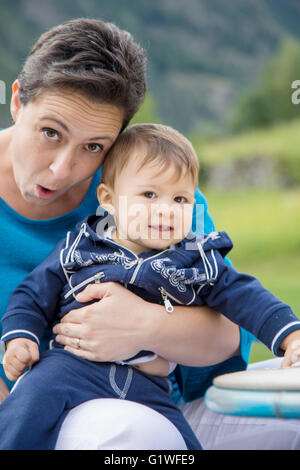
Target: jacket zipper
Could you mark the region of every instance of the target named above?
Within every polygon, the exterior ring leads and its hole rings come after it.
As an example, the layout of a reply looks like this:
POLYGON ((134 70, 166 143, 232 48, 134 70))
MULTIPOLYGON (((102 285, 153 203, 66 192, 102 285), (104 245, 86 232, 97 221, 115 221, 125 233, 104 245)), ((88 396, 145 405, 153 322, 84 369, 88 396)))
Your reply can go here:
POLYGON ((136 267, 129 282, 129 284, 132 284, 136 278, 138 272, 140 268, 140 267, 144 260, 142 258, 138 258, 133 262, 131 267, 135 265, 136 263, 136 267))
POLYGON ((82 287, 94 281, 96 283, 100 283, 100 279, 104 277, 104 272, 98 272, 98 273, 91 277, 86 279, 68 291, 64 296, 65 300, 67 298, 82 287))
MULTIPOLYGON (((158 288, 161 293, 163 301, 164 301, 166 311, 169 313, 173 312, 174 308, 170 300, 170 298, 179 304, 183 305, 185 304, 178 299, 173 296, 173 295, 166 291, 164 287, 160 287, 158 288)), ((195 292, 193 288, 194 294, 193 299, 187 304, 185 305, 189 305, 194 301, 195 297, 195 292)))
POLYGON ((80 241, 83 234, 85 234, 87 238, 88 237, 90 236, 86 229, 86 224, 82 224, 81 228, 77 236, 70 247, 66 257, 65 263, 68 263, 70 260, 70 258, 72 263, 74 260, 74 253, 80 241))
POLYGON ((112 240, 109 241, 111 242, 122 249, 126 248, 125 249, 132 253, 136 259, 127 264, 127 265, 126 269, 130 269, 134 266, 137 265, 135 269, 129 282, 127 283, 131 284, 135 281, 136 277, 141 266, 144 261, 147 261, 158 256, 159 256, 165 252, 169 251, 169 249, 167 249, 162 252, 160 252, 148 258, 142 259, 144 258, 139 258, 133 251, 128 248, 123 246, 112 240))
POLYGON ((162 252, 160 252, 150 257, 144 259, 142 258, 138 258, 132 262, 132 266, 131 267, 135 265, 133 264, 137 264, 137 265, 129 282, 130 284, 134 282, 136 278, 138 272, 143 262, 147 261, 161 255, 162 254, 167 251, 169 251, 169 249, 167 249, 162 252))
MULTIPOLYGON (((143 259, 144 258, 138 258, 138 256, 131 250, 123 246, 112 240, 108 240, 117 246, 123 249, 125 249, 124 248, 132 253, 136 259, 132 261, 127 265, 127 269, 133 267, 136 263, 137 265, 129 282, 129 285, 133 283, 143 262, 148 260, 157 256, 159 256, 165 252, 169 251, 169 249, 167 249, 154 255, 151 257, 143 259)), ((66 298, 73 294, 73 293, 81 287, 88 283, 93 281, 93 280, 98 283, 100 278, 96 278, 99 280, 94 279, 97 275, 84 281, 67 292, 64 297, 66 298)), ((172 304, 169 301, 168 309, 173 308, 172 304)), ((79 239, 76 245, 77 246, 79 242, 79 239)), ((100 277, 102 277, 105 275, 102 272, 103 276, 100 277)), ((178 302, 180 302, 175 299, 174 300, 178 302)), ((166 310, 169 311, 174 311, 172 310, 166 310)))
POLYGON ((172 313, 174 310, 174 308, 170 300, 169 301, 169 297, 173 299, 175 301, 181 304, 183 303, 181 302, 169 294, 163 287, 160 287, 158 288, 161 294, 165 307, 165 308, 168 313, 172 313))

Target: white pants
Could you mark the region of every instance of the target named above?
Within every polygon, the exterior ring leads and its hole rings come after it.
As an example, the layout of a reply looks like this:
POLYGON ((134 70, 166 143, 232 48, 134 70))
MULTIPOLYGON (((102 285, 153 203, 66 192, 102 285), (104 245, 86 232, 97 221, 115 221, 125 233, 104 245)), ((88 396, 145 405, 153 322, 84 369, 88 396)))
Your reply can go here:
POLYGON ((91 400, 76 407, 69 412, 62 426, 56 445, 56 450, 172 450, 186 450, 186 445, 181 435, 177 429, 167 418, 148 407, 131 401, 118 399, 103 399, 91 400))
MULTIPOLYGON (((71 410, 63 424, 55 449, 71 449, 134 450, 138 449, 151 450, 185 450, 186 446, 180 434, 173 424, 164 417, 151 409, 142 405, 124 400, 108 399, 97 399, 85 403, 71 410)), ((186 418, 189 422, 204 449, 225 450, 300 450, 300 420, 288 420, 273 418, 251 418, 216 414, 210 411, 206 406, 202 398, 180 406, 186 418)), ((274 359, 251 365, 250 368, 274 367, 280 367, 280 359, 274 359)))

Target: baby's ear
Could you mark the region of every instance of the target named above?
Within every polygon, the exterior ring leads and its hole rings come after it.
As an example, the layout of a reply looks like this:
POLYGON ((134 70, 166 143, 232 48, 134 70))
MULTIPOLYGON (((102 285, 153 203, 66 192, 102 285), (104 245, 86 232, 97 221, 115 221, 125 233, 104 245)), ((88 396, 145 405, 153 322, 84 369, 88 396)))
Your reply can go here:
POLYGON ((113 203, 113 193, 110 187, 103 183, 102 183, 98 186, 97 191, 97 195, 99 203, 101 207, 112 215, 115 215, 115 209, 113 203))

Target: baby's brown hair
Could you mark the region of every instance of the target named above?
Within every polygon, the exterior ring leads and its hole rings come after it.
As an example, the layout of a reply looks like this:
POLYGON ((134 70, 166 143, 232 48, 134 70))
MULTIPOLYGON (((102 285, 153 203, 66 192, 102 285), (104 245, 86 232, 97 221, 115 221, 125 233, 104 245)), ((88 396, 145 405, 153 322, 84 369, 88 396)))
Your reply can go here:
POLYGON ((137 149, 141 149, 141 157, 137 162, 137 172, 146 164, 154 162, 158 164, 158 172, 165 171, 171 164, 175 168, 178 178, 184 174, 190 173, 196 188, 198 181, 199 164, 197 155, 192 145, 189 140, 176 130, 169 126, 157 124, 137 124, 131 126, 121 133, 114 144, 109 151, 105 158, 102 173, 102 183, 106 184, 113 189, 117 175, 120 174, 132 156, 136 154, 137 149))

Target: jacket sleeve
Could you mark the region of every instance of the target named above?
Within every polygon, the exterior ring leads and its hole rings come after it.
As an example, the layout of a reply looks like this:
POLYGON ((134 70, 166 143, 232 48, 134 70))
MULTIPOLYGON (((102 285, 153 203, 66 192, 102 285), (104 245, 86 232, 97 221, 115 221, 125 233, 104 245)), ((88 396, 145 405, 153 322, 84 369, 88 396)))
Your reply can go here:
POLYGON ((300 329, 300 322, 290 307, 282 302, 272 294, 269 290, 265 289, 257 279, 249 275, 237 272, 233 267, 226 264, 222 256, 218 250, 212 250, 206 255, 206 259, 211 259, 212 264, 216 267, 215 276, 205 285, 200 287, 197 292, 208 306, 218 311, 223 314, 232 321, 250 332, 263 343, 276 355, 280 356, 284 353, 280 348, 281 341, 290 333, 295 330, 300 329))
POLYGON ((2 320, 3 331, 1 340, 5 342, 16 337, 25 337, 35 341, 39 344, 40 340, 43 335, 45 328, 49 326, 54 320, 56 313, 61 291, 66 280, 60 261, 60 255, 65 246, 66 240, 61 240, 42 264, 39 265, 29 274, 12 294, 5 314, 2 320))

